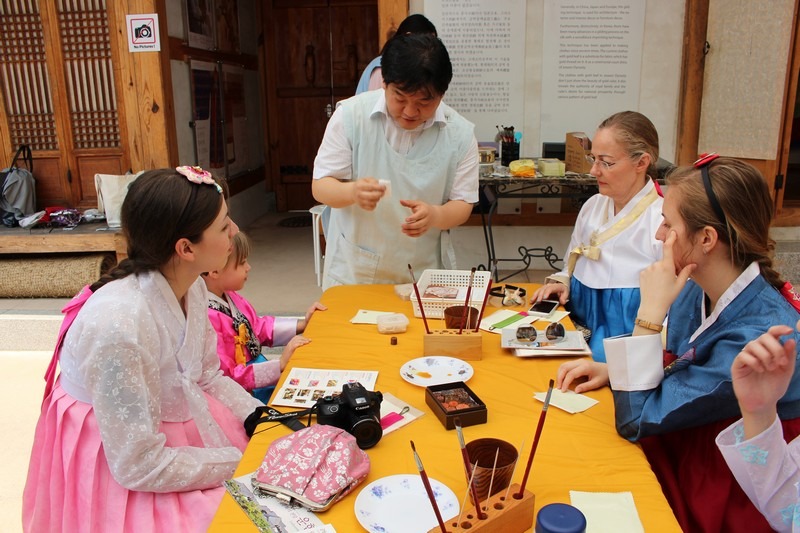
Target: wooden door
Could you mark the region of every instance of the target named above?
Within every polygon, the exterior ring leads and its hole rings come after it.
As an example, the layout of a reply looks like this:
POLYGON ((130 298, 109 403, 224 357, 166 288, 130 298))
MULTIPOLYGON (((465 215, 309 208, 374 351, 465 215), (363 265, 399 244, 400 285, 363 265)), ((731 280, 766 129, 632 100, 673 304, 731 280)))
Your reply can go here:
POLYGON ((122 147, 127 145, 122 119, 117 106, 118 87, 112 63, 108 18, 105 0, 59 0, 52 2, 21 1, 0 4, 0 79, 4 91, 0 120, 0 138, 3 142, 0 160, 5 167, 19 144, 29 144, 33 151, 38 207, 52 206, 97 207, 94 173, 120 174, 129 168, 128 158, 122 147))
POLYGON ((754 10, 749 0, 687 0, 684 48, 682 105, 679 127, 678 164, 691 164, 699 152, 714 151, 746 161, 759 169, 770 184, 778 211, 782 208, 791 126, 798 76, 798 0, 780 0, 771 3, 770 9, 754 10))
POLYGON ((311 194, 313 163, 329 117, 337 101, 353 95, 361 71, 377 53, 377 2, 373 0, 270 0, 264 7, 265 54, 266 58, 265 81, 267 96, 269 167, 279 211, 307 209, 316 203, 311 194))

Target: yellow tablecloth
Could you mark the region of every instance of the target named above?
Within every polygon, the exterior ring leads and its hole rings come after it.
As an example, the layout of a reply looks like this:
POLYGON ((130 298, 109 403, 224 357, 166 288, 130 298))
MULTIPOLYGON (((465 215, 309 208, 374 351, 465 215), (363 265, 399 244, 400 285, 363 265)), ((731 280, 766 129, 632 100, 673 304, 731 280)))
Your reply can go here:
MULTIPOLYGON (((355 498, 361 488, 372 481, 394 474, 418 474, 408 440, 413 439, 429 476, 449 486, 461 501, 467 489, 456 431, 447 431, 425 403, 425 390, 401 379, 399 369, 407 361, 422 356, 424 327, 421 319, 414 318, 411 302, 399 299, 388 285, 334 287, 325 292, 321 300, 330 309, 315 314, 305 333, 313 341, 296 351, 289 365, 308 368, 379 370, 376 390, 390 393, 425 412, 424 416, 384 437, 378 445, 368 451, 372 465, 368 478, 352 493, 319 517, 325 522, 333 524, 339 533, 362 531, 354 512, 355 498), (359 309, 406 313, 411 322, 406 333, 396 334, 398 344, 390 346, 390 335, 379 334, 375 325, 356 325, 349 322, 359 309)), ((527 485, 535 495, 536 511, 548 503, 570 502, 569 491, 631 492, 645 531, 681 531, 640 447, 618 436, 615 429, 612 394, 607 387, 586 394, 600 402, 589 410, 573 415, 553 407, 549 410, 527 485)), ((512 482, 521 482, 542 405, 532 394, 545 390, 564 358, 518 358, 500 347, 500 336, 483 332, 483 360, 469 362, 476 372, 467 384, 488 407, 488 423, 463 428, 466 441, 482 437, 499 438, 519 446, 526 441, 512 482)), ((254 531, 255 527, 227 493, 208 531, 216 532, 254 531)), ((247 475, 257 469, 271 441, 290 432, 284 425, 254 435, 235 475, 247 475)), ((430 329, 444 328, 442 320, 429 320, 430 329)), ((497 310, 487 306, 486 315, 497 310)))

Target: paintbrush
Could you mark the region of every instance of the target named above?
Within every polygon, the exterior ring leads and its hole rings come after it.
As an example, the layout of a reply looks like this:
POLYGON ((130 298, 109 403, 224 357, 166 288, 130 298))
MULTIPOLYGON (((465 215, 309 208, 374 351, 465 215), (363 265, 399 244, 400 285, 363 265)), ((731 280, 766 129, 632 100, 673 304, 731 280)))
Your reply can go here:
POLYGON ((479 520, 484 518, 482 510, 480 508, 477 492, 477 488, 473 484, 471 480, 474 478, 474 472, 477 468, 477 463, 475 469, 472 468, 468 451, 465 444, 462 428, 460 424, 460 418, 455 418, 455 427, 457 434, 467 476, 470 480, 468 489, 472 491, 472 497, 475 505, 479 520))
POLYGON ((551 398, 554 385, 554 380, 549 380, 549 386, 548 390, 539 419, 535 434, 533 443, 521 484, 519 492, 515 496, 517 499, 522 498, 530 471, 533 459, 537 448, 551 398))
POLYGON ((414 441, 410 441, 415 461, 416 461, 420 476, 432 506, 440 527, 443 533, 448 533, 442 518, 427 475, 424 469, 420 458, 415 448, 414 441))
POLYGON ((462 334, 463 329, 466 322, 468 318, 468 311, 471 310, 470 301, 472 287, 476 268, 472 267, 469 279, 464 310, 458 334, 462 334))
POLYGON ((410 264, 408 264, 408 268, 410 273, 413 284, 413 286, 419 305, 421 317, 423 321, 425 329, 427 334, 430 334, 430 332, 425 314, 423 302, 419 292, 413 270, 410 264))
POLYGON ((492 288, 492 279, 490 273, 490 278, 488 282, 480 311, 477 320, 474 332, 478 333, 480 325, 485 309, 490 292, 492 288))

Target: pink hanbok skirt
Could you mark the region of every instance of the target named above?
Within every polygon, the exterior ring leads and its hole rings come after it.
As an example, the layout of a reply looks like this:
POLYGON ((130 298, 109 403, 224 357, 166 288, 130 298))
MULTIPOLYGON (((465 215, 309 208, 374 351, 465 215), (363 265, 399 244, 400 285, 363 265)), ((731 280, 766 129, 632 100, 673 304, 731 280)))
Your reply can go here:
MULTIPOLYGON (((29 532, 155 532, 159 531, 182 532, 206 531, 225 491, 224 487, 210 489, 162 493, 128 490, 115 481, 108 466, 92 406, 72 398, 57 384, 46 400, 36 428, 28 475, 23 497, 23 529, 29 532)), ((241 422, 229 409, 213 397, 206 395, 211 413, 231 442, 243 451, 248 441, 241 422)), ((166 436, 166 446, 204 446, 194 423, 190 422, 162 423, 160 429, 166 436)))

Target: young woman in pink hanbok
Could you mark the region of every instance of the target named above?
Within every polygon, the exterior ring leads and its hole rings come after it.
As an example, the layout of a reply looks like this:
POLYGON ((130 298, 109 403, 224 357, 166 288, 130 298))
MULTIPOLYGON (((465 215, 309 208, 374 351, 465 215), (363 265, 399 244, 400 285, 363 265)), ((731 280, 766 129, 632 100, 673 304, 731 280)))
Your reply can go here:
POLYGON ((122 228, 128 244, 128 258, 89 288, 84 289, 65 309, 66 317, 46 379, 48 383, 36 431, 23 501, 23 526, 25 531, 115 532, 120 531, 206 531, 224 492, 222 482, 232 476, 247 442, 243 421, 261 403, 220 371, 215 334, 207 318, 208 292, 199 274, 223 267, 231 249, 231 239, 239 229, 229 217, 222 189, 207 171, 194 167, 148 171, 132 183, 122 207, 122 228), (54 380, 56 364, 60 365, 60 375, 54 380))
POLYGON ((266 404, 281 374, 296 349, 311 341, 302 335, 310 318, 316 310, 326 310, 325 306, 318 302, 311 304, 303 318, 259 316, 249 301, 237 292, 244 288, 251 267, 248 261, 251 246, 245 234, 240 232, 233 237, 233 249, 223 269, 211 271, 203 275, 209 293, 208 312, 209 319, 217 334, 217 348, 222 371, 266 404), (284 346, 281 357, 267 360, 261 352, 263 346, 284 346))

